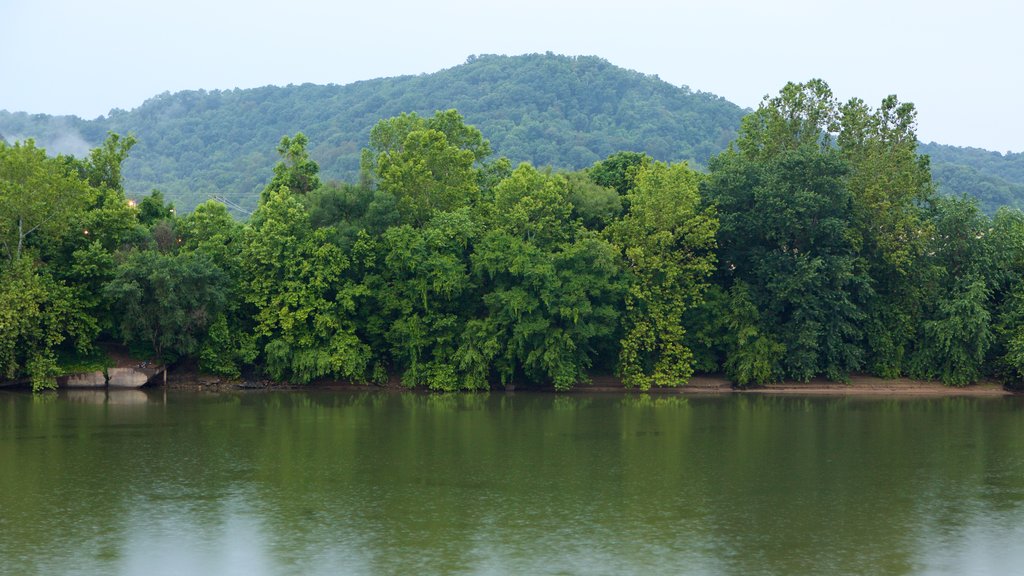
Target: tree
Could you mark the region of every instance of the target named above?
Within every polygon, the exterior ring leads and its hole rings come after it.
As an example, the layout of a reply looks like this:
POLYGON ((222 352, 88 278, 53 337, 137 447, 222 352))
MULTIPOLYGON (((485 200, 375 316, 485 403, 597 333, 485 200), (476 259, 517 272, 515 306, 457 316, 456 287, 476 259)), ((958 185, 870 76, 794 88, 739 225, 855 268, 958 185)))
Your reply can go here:
POLYGON ((129 253, 119 265, 114 276, 105 286, 104 294, 117 312, 115 316, 115 330, 125 344, 137 343, 148 347, 158 359, 170 361, 197 354, 211 322, 222 312, 226 304, 225 281, 223 273, 206 254, 188 252, 180 254, 137 250, 129 253))
POLYGON ((175 211, 173 203, 165 203, 164 197, 162 192, 158 190, 153 190, 150 194, 142 199, 137 205, 138 211, 138 219, 139 223, 146 226, 150 226, 161 220, 168 220, 174 217, 175 211))
POLYGON ((484 287, 485 317, 468 323, 464 343, 457 354, 458 361, 469 363, 489 359, 501 382, 508 384, 523 376, 534 382, 549 382, 562 391, 587 380, 587 372, 605 343, 614 337, 618 321, 617 305, 622 295, 621 264, 616 248, 595 233, 585 231, 570 218, 572 207, 567 201, 568 187, 564 177, 545 175, 524 163, 496 187, 493 205, 481 207, 486 230, 472 253, 472 269, 484 287))
POLYGON ((365 379, 372 352, 357 336, 354 323, 355 301, 364 289, 344 276, 350 261, 339 248, 329 242, 326 229, 312 230, 304 205, 285 187, 270 190, 253 217, 245 235, 242 259, 245 279, 244 298, 255 309, 255 333, 268 370, 275 379, 288 379, 302 383, 329 375, 356 380, 365 379))
POLYGON ((613 189, 621 196, 626 196, 633 187, 637 176, 640 170, 652 162, 652 158, 645 153, 621 151, 611 155, 607 158, 594 164, 588 171, 589 178, 597 185, 613 189))
POLYGON ((473 167, 474 157, 471 151, 461 149, 448 143, 445 133, 435 130, 425 130, 411 132, 406 138, 400 153, 385 153, 378 159, 379 189, 394 194, 398 201, 397 206, 405 221, 415 225, 422 225, 437 211, 446 211, 471 204, 478 192, 477 177, 473 167))
POLYGON ((360 255, 364 266, 363 283, 366 288, 367 330, 371 340, 393 368, 400 372, 403 384, 410 387, 421 386, 436 390, 477 389, 487 387, 489 367, 482 373, 467 374, 454 358, 469 319, 478 315, 480 296, 473 278, 469 275, 469 256, 480 229, 467 208, 447 212, 439 212, 420 229, 407 224, 389 228, 376 238, 362 236, 353 252, 360 255))
POLYGON ((21 258, 7 266, 0 266, 0 379, 7 380, 28 376, 34 390, 56 387, 56 378, 61 372, 56 359, 55 349, 71 340, 80 352, 84 352, 90 345, 98 330, 95 320, 83 312, 70 288, 54 280, 28 258, 21 258))
POLYGON ((583 172, 565 174, 569 184, 569 200, 573 207, 572 216, 581 220, 584 226, 592 230, 602 230, 622 215, 624 200, 616 190, 596 184, 583 172))
POLYGON ((131 150, 137 142, 136 137, 129 135, 124 137, 110 131, 107 137, 100 146, 91 150, 88 160, 82 165, 82 174, 92 188, 105 189, 117 192, 123 197, 124 190, 123 186, 122 167, 131 150))
POLYGON ((88 234, 88 229, 70 231, 70 224, 85 207, 89 197, 89 187, 57 161, 47 157, 44 150, 37 148, 32 140, 12 145, 0 142, 0 240, 9 264, 21 258, 30 237, 41 234, 50 237, 50 242, 67 234, 88 234))
POLYGON ((741 281, 734 283, 724 302, 728 305, 720 312, 728 331, 723 343, 726 359, 723 365, 724 371, 731 380, 740 386, 764 385, 782 378, 786 346, 778 341, 770 334, 763 331, 759 310, 752 301, 749 287, 741 281))
POLYGON ((836 143, 849 169, 845 180, 853 201, 853 226, 860 254, 868 266, 873 292, 866 307, 865 338, 868 368, 874 373, 886 377, 897 377, 905 372, 907 358, 916 338, 922 303, 926 301, 919 289, 927 284, 926 267, 921 261, 926 239, 933 234, 925 209, 934 196, 927 158, 917 155, 916 112, 912 104, 899 102, 895 96, 887 96, 875 111, 858 99, 852 99, 839 109, 841 131, 836 143))
POLYGON ((985 363, 995 338, 991 318, 995 257, 988 237, 992 227, 989 219, 978 210, 976 201, 965 198, 936 198, 931 211, 932 235, 928 237, 924 254, 919 263, 930 281, 922 288, 922 311, 914 346, 908 361, 908 372, 917 378, 939 379, 947 384, 961 386, 975 381, 985 374, 985 363))
POLYGON ((635 177, 635 185, 627 196, 629 212, 609 228, 611 237, 625 258, 630 280, 625 299, 625 334, 621 342, 618 370, 627 386, 635 386, 645 390, 653 386, 675 386, 685 384, 693 373, 693 355, 686 343, 686 330, 682 322, 685 313, 700 303, 715 261, 714 248, 718 223, 713 209, 701 208, 698 187, 700 176, 684 164, 671 165, 652 163, 640 168, 635 177))
POLYGON ((870 282, 863 261, 858 258, 852 227, 852 198, 845 184, 847 165, 831 144, 831 134, 836 128, 834 105, 828 85, 816 80, 804 85, 788 84, 777 98, 766 99, 759 110, 745 119, 736 145, 714 159, 706 188, 708 201, 717 207, 721 225, 719 280, 726 289, 741 281, 747 286, 761 323, 756 332, 770 341, 784 343, 786 352, 782 364, 784 376, 805 380, 819 374, 840 380, 863 363, 863 303, 870 295, 870 282))
POLYGON ((775 157, 785 151, 792 151, 805 147, 817 148, 823 152, 831 147, 834 133, 838 131, 837 103, 829 86, 821 79, 813 79, 804 84, 788 82, 774 98, 765 97, 756 111, 746 116, 742 120, 736 145, 745 158, 756 161, 775 157))
POLYGON ((371 132, 370 145, 363 153, 362 170, 367 183, 395 196, 404 222, 420 227, 437 211, 447 211, 473 203, 478 196, 480 175, 476 167, 490 152, 489 144, 475 128, 465 125, 460 115, 453 110, 438 112, 431 119, 424 119, 414 114, 404 114, 378 123, 371 132))
POLYGON ((199 349, 199 366, 202 370, 228 377, 238 377, 241 373, 241 367, 254 361, 258 353, 253 332, 253 317, 256 311, 244 302, 244 266, 241 253, 244 241, 243 228, 230 215, 224 204, 211 200, 199 205, 191 214, 176 222, 176 229, 182 241, 179 247, 182 253, 197 253, 209 258, 224 274, 225 305, 220 313, 211 318, 208 329, 199 349))
POLYGON ((294 137, 283 136, 276 150, 282 159, 273 168, 274 175, 266 190, 274 190, 286 187, 296 194, 305 195, 320 187, 321 183, 318 176, 319 170, 318 164, 311 160, 307 151, 308 139, 302 132, 298 132, 294 137))

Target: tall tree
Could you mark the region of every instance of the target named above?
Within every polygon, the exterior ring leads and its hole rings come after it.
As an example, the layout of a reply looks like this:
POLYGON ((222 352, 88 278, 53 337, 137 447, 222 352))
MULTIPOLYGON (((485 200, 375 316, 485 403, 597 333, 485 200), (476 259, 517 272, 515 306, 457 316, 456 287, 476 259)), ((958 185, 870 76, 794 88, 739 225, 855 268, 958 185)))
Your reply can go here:
POLYGON ((180 247, 180 252, 200 254, 210 259, 224 274, 223 290, 225 295, 225 304, 218 314, 210 318, 208 328, 199 350, 199 366, 202 370, 229 377, 239 377, 243 366, 251 363, 257 356, 256 343, 253 334, 253 317, 256 311, 244 301, 244 264, 241 258, 244 238, 242 226, 231 218, 225 205, 211 200, 197 206, 196 210, 177 222, 176 229, 182 240, 180 247))
POLYGON ((787 83, 774 98, 765 97, 757 110, 743 118, 736 145, 745 158, 752 160, 760 160, 772 158, 787 150, 791 151, 806 147, 816 148, 823 151, 831 147, 834 135, 838 129, 837 103, 829 86, 821 79, 813 79, 805 83, 787 83))
MULTIPOLYGON (((8 263, 12 263, 22 257, 29 239, 35 235, 43 234, 51 237, 51 241, 70 233, 70 224, 86 206, 90 196, 89 186, 57 161, 47 157, 44 150, 36 147, 32 140, 12 145, 0 142, 0 240, 8 263)), ((88 234, 89 230, 73 230, 75 234, 88 234)))
POLYGON ((405 223, 421 226, 431 218, 435 211, 446 211, 474 203, 479 192, 479 175, 477 164, 490 153, 490 147, 479 131, 465 124, 457 112, 451 110, 446 112, 437 112, 431 119, 424 119, 414 114, 406 114, 379 122, 371 132, 370 148, 363 151, 362 169, 366 179, 379 189, 395 196, 398 208, 405 223))
POLYGON ((0 380, 9 380, 27 376, 34 390, 56 387, 55 377, 61 373, 56 357, 56 349, 70 341, 80 352, 88 349, 98 330, 95 319, 83 312, 82 307, 76 300, 74 291, 51 277, 28 258, 21 258, 7 266, 0 266, 0 380))
POLYGON ((104 289, 105 295, 113 304, 116 331, 125 344, 138 343, 147 346, 157 358, 167 361, 175 361, 183 357, 196 355, 212 320, 222 312, 226 303, 224 272, 206 254, 189 252, 179 254, 148 250, 128 253, 104 289))
MULTIPOLYGON (((847 164, 832 144, 838 125, 837 106, 828 85, 817 79, 804 84, 787 84, 776 98, 766 98, 758 110, 744 119, 737 144, 713 159, 706 189, 709 201, 718 207, 721 224, 719 280, 726 289, 741 281, 747 287, 761 323, 758 332, 784 344, 785 354, 780 363, 784 376, 804 380, 820 374, 839 380, 863 365, 863 307, 872 287, 852 229, 853 211, 852 197, 846 185, 847 164)), ((767 347, 781 353, 782 347, 767 347)))
POLYGON ((874 373, 888 377, 900 376, 906 369, 906 361, 917 335, 916 330, 921 318, 921 306, 925 299, 919 287, 927 285, 926 268, 920 260, 932 227, 925 210, 934 195, 927 158, 917 155, 916 112, 912 104, 899 102, 895 96, 887 96, 876 111, 859 99, 852 99, 839 109, 841 130, 836 141, 848 168, 846 182, 853 199, 853 224, 860 253, 868 265, 874 292, 866 309, 867 316, 865 324, 867 367, 874 373))
POLYGON ((350 262, 340 248, 330 243, 326 229, 312 230, 307 212, 301 201, 285 187, 270 191, 254 215, 246 232, 242 257, 246 282, 244 289, 246 301, 255 308, 255 331, 268 370, 275 379, 288 379, 302 383, 326 376, 360 380, 366 377, 371 351, 357 336, 354 325, 355 301, 363 289, 344 275, 350 262))
POLYGON ((994 257, 988 236, 991 230, 991 221, 979 210, 976 202, 965 198, 937 198, 931 211, 932 231, 925 246, 925 254, 919 262, 929 282, 922 286, 922 313, 913 350, 908 360, 908 373, 919 378, 939 379, 948 384, 961 386, 975 381, 986 373, 985 361, 995 337, 992 324, 992 286, 994 257))
POLYGON ((83 166, 85 178, 93 188, 106 189, 124 194, 122 169, 131 149, 136 145, 137 139, 132 135, 124 136, 111 132, 100 146, 91 150, 88 158, 83 166))
POLYGON ((472 254, 473 270, 484 286, 485 318, 467 325, 467 337, 459 359, 493 357, 492 364, 501 381, 508 384, 518 379, 552 384, 562 391, 588 379, 586 374, 604 343, 614 336, 618 320, 617 304, 622 294, 621 265, 615 246, 571 220, 572 207, 568 200, 568 187, 564 177, 544 174, 527 165, 522 165, 496 187, 493 205, 483 207, 486 230, 472 254))
POLYGON ((280 159, 273 169, 274 175, 266 190, 273 190, 287 187, 292 193, 305 195, 320 187, 321 183, 319 177, 319 165, 311 159, 307 150, 308 138, 301 132, 297 132, 294 137, 283 136, 277 148, 280 159))
POLYGON ((625 196, 633 187, 638 174, 640 170, 651 163, 653 159, 645 153, 622 151, 611 155, 607 158, 594 164, 587 172, 591 180, 596 184, 613 189, 621 196, 625 196))
POLYGON ((609 228, 611 238, 623 253, 629 273, 629 287, 625 297, 625 334, 622 340, 618 369, 626 385, 647 389, 653 386, 674 386, 686 384, 693 372, 693 353, 686 344, 686 328, 682 322, 685 312, 701 302, 715 261, 714 248, 718 222, 713 208, 701 208, 698 189, 699 175, 684 164, 670 166, 660 163, 651 163, 640 168, 631 191, 627 196, 629 212, 609 228))
POLYGON ((474 389, 488 387, 488 372, 468 374, 454 359, 469 318, 477 316, 480 299, 476 283, 469 273, 469 254, 477 238, 479 227, 468 209, 437 213, 422 229, 407 224, 391 227, 375 238, 364 235, 352 251, 361 258, 364 271, 366 326, 375 348, 401 376, 403 384, 410 387, 421 386, 436 390, 474 389))

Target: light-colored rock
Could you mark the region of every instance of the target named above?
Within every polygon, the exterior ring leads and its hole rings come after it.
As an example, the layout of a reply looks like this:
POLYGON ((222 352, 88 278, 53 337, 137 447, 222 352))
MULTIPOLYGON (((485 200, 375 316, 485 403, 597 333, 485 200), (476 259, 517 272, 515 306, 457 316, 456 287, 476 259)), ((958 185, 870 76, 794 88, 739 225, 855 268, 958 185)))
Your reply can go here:
POLYGON ((135 368, 108 368, 108 386, 114 387, 137 388, 147 383, 151 375, 146 373, 145 369, 135 368))
POLYGON ((73 374, 59 378, 57 383, 70 388, 91 388, 108 386, 112 388, 137 388, 143 386, 156 376, 160 375, 164 371, 164 367, 138 367, 108 368, 105 373, 101 371, 73 374))

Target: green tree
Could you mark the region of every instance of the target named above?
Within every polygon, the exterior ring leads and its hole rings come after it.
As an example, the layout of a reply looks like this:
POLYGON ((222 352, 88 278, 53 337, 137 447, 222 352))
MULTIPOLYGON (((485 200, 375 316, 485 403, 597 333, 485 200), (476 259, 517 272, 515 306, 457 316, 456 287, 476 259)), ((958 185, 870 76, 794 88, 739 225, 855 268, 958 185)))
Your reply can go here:
POLYGON ((37 148, 32 140, 12 145, 0 142, 0 241, 9 264, 19 260, 33 237, 43 235, 51 243, 68 234, 87 234, 88 230, 70 229, 77 215, 86 207, 90 192, 88 186, 56 160, 48 158, 44 150, 37 148))
POLYGON ((764 385, 782 378, 786 350, 786 346, 777 340, 770 334, 763 331, 760 312, 752 300, 749 286, 741 281, 733 284, 725 300, 726 308, 720 312, 728 331, 723 343, 725 351, 724 371, 731 380, 741 386, 756 385, 764 385))
POLYGON ((932 235, 927 239, 925 254, 920 263, 930 281, 922 288, 923 310, 914 348, 908 361, 908 373, 919 378, 937 378, 947 384, 961 386, 977 380, 986 373, 985 363, 995 338, 992 322, 994 265, 996 261, 988 235, 991 231, 991 222, 978 208, 976 201, 965 198, 937 198, 932 209, 932 235))
POLYGON ((861 255, 868 265, 873 291, 866 309, 867 316, 865 324, 867 367, 874 373, 887 377, 897 377, 905 371, 907 358, 916 338, 924 297, 919 288, 928 284, 927 269, 920 260, 932 226, 924 209, 933 197, 928 159, 917 154, 916 112, 912 104, 899 102, 895 96, 888 96, 877 110, 872 110, 859 99, 852 99, 839 109, 841 131, 837 138, 837 144, 849 169, 846 179, 853 201, 853 227, 861 255))
POLYGON ((613 189, 621 196, 626 196, 633 187, 637 176, 641 170, 652 162, 652 158, 645 153, 621 151, 614 154, 605 159, 594 164, 588 171, 589 178, 597 185, 613 189))
POLYGON ((371 132, 370 147, 363 152, 362 169, 366 179, 379 189, 395 196, 403 221, 420 227, 437 211, 447 211, 476 202, 479 191, 480 176, 476 165, 491 152, 488 144, 477 129, 465 125, 460 115, 452 109, 446 112, 437 112, 431 119, 424 119, 414 114, 406 114, 379 122, 371 132))
POLYGON ((177 230, 182 240, 180 247, 182 253, 197 253, 205 255, 224 273, 225 306, 221 312, 210 320, 209 327, 199 349, 199 366, 202 370, 228 377, 239 377, 242 367, 253 362, 258 354, 254 335, 252 318, 256 311, 244 302, 244 265, 241 256, 244 239, 243 227, 231 217, 224 204, 211 200, 197 206, 192 213, 177 221, 177 230))
POLYGON ((169 361, 196 355, 213 318, 222 312, 225 305, 224 274, 207 255, 200 253, 185 253, 179 254, 136 250, 127 254, 119 265, 114 276, 105 286, 104 294, 117 312, 115 316, 115 330, 125 344, 141 344, 148 347, 158 359, 169 361))
POLYGON ((339 248, 329 242, 326 229, 311 229, 308 214, 300 200, 286 186, 269 192, 254 215, 245 235, 242 259, 245 279, 244 298, 255 310, 255 333, 269 373, 276 379, 288 379, 302 383, 328 375, 355 380, 364 380, 372 352, 357 336, 354 322, 355 300, 363 291, 360 285, 344 277, 350 261, 339 248))
POLYGON ((468 209, 464 208, 450 212, 438 212, 422 229, 406 225, 391 227, 374 240, 364 235, 353 252, 362 255, 367 302, 364 307, 372 310, 367 321, 369 335, 378 350, 387 350, 385 361, 402 374, 402 381, 407 387, 424 386, 435 390, 478 389, 488 387, 487 372, 468 374, 454 359, 468 319, 477 315, 480 297, 469 271, 469 254, 476 240, 479 228, 468 209))
POLYGON ((671 166, 660 163, 651 163, 641 168, 635 177, 635 183, 627 197, 630 207, 625 217, 610 227, 611 236, 624 255, 630 278, 629 288, 625 297, 625 334, 622 340, 618 370, 627 386, 635 386, 645 390, 653 386, 675 386, 685 384, 693 374, 693 353, 686 344, 686 329, 682 322, 685 313, 700 303, 715 262, 715 239, 718 223, 713 209, 701 208, 698 187, 700 176, 683 163, 671 166))
POLYGON ((572 216, 581 220, 584 226, 592 230, 602 230, 622 215, 624 200, 616 190, 596 184, 583 172, 565 174, 569 184, 569 200, 573 207, 572 216))
POLYGON ((622 295, 621 264, 616 248, 598 235, 584 230, 570 218, 572 207, 568 200, 568 187, 564 177, 547 175, 523 164, 495 188, 494 205, 482 207, 487 228, 472 253, 472 269, 484 286, 485 318, 468 323, 464 344, 457 356, 461 362, 492 358, 493 369, 504 384, 525 376, 528 381, 551 383, 560 391, 587 380, 587 371, 606 342, 614 337, 618 321, 617 305, 622 295))
POLYGON ((150 226, 156 222, 162 220, 168 220, 174 217, 175 211, 173 203, 166 203, 162 192, 158 190, 153 190, 149 195, 145 197, 137 204, 138 212, 138 219, 139 223, 146 226, 150 226))
POLYGON ((281 159, 273 168, 274 175, 266 190, 274 190, 286 187, 296 194, 307 194, 320 187, 321 183, 318 175, 320 166, 310 158, 307 150, 308 139, 303 133, 299 132, 293 137, 283 136, 278 145, 277 151, 281 159))
POLYGON ((124 191, 122 169, 131 149, 136 145, 137 139, 132 135, 122 137, 118 134, 110 132, 102 144, 98 147, 91 150, 88 159, 82 166, 82 174, 88 182, 91 187, 98 189, 107 189, 117 192, 123 196, 124 191))
POLYGON ((766 96, 757 110, 743 118, 735 145, 745 158, 755 161, 764 160, 776 157, 786 151, 794 151, 805 147, 816 148, 824 152, 832 146, 834 134, 838 131, 837 103, 829 86, 821 79, 813 79, 805 83, 787 83, 774 98, 766 96))
POLYGON ((852 199, 845 183, 847 165, 830 143, 835 124, 830 90, 819 80, 803 85, 787 85, 778 98, 766 100, 758 111, 745 119, 737 145, 714 159, 706 189, 708 201, 717 207, 721 225, 719 237, 720 259, 719 280, 727 289, 740 280, 747 286, 761 322, 757 333, 785 345, 786 354, 782 363, 784 376, 804 380, 820 374, 839 380, 863 365, 863 303, 870 293, 870 281, 863 261, 858 257, 852 229, 852 199))
POLYGON ((70 288, 54 280, 28 258, 23 257, 5 266, 0 266, 0 379, 10 380, 28 376, 34 390, 56 387, 55 377, 62 374, 56 359, 56 349, 70 340, 78 351, 83 352, 88 349, 98 330, 94 319, 83 312, 70 288))

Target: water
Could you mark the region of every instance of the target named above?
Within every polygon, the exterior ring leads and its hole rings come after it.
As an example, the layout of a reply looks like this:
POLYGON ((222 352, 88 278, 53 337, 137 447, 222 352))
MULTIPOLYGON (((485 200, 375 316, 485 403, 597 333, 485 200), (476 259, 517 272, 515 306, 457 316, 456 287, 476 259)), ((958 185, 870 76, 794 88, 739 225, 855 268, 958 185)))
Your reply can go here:
POLYGON ((118 394, 90 391, 44 395, 0 393, 0 574, 683 574, 1010 574, 1024 566, 1024 418, 1020 398, 883 399, 506 394, 448 395, 316 392, 212 395, 135 390, 118 394))

